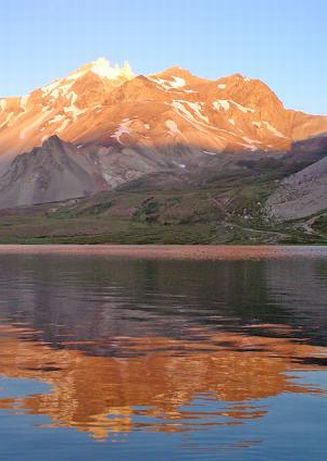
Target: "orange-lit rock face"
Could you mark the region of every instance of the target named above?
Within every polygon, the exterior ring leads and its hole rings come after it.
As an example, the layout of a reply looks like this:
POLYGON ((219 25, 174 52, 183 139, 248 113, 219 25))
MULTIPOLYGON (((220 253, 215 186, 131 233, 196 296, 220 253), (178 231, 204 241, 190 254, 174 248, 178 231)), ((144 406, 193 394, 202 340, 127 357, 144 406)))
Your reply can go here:
POLYGON ((327 117, 309 115, 285 109, 275 94, 262 81, 249 79, 237 74, 216 80, 210 80, 199 78, 178 67, 168 69, 161 73, 148 76, 135 76, 126 63, 122 68, 111 67, 107 61, 102 58, 83 67, 64 78, 53 82, 22 97, 0 99, 0 154, 5 157, 28 151, 54 134, 65 140, 78 144, 99 143, 108 146, 141 145, 150 147, 174 144, 182 144, 208 150, 209 155, 218 151, 229 150, 273 150, 288 149, 291 142, 327 131, 327 117))
POLYGON ((228 402, 223 409, 214 411, 215 424, 239 424, 243 421, 264 416, 268 409, 260 404, 252 401, 286 392, 321 392, 295 383, 285 372, 296 370, 301 359, 317 357, 324 353, 323 349, 279 338, 265 338, 223 333, 196 343, 159 337, 149 337, 140 339, 122 338, 115 339, 121 350, 135 354, 129 357, 98 357, 86 355, 77 350, 69 349, 79 344, 64 344, 66 349, 56 350, 44 344, 28 340, 29 331, 3 326, 0 330, 0 374, 6 377, 38 379, 49 384, 51 388, 48 394, 38 394, 20 398, 0 398, 0 409, 18 408, 32 414, 47 414, 54 425, 69 427, 88 432, 94 437, 101 440, 113 433, 124 433, 136 428, 148 430, 173 431, 188 430, 183 421, 196 419, 195 423, 201 425, 208 416, 184 408, 195 398, 201 396, 216 402, 228 402), (138 415, 143 417, 142 423, 135 420, 138 415))

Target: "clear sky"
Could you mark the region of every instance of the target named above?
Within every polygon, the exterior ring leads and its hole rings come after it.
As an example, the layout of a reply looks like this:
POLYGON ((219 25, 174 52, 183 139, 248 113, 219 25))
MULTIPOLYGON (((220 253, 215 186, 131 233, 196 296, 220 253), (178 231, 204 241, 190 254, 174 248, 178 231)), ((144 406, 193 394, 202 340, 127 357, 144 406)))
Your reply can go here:
POLYGON ((237 72, 264 80, 275 91, 288 107, 315 113, 327 113, 327 0, 0 0, 0 96, 21 95, 54 79, 63 76, 83 64, 104 55, 113 63, 128 60, 136 73, 152 73, 177 64, 205 77, 216 78, 237 72))

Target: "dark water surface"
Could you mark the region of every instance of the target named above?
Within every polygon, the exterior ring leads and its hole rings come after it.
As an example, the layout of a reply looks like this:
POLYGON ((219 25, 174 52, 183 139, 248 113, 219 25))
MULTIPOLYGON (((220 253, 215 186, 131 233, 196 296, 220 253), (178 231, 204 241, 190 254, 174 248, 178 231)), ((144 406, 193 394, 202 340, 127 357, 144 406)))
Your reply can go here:
POLYGON ((327 460, 327 247, 30 247, 9 246, 0 248, 0 460, 153 460, 309 461, 327 460))

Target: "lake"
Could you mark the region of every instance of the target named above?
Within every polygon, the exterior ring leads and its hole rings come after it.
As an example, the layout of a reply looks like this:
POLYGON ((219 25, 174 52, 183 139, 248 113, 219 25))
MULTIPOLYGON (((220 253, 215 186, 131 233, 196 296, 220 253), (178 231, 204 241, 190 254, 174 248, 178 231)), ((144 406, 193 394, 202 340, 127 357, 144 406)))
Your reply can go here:
POLYGON ((244 247, 166 246, 0 246, 0 460, 154 460, 309 461, 325 460, 327 455, 327 247, 244 247))

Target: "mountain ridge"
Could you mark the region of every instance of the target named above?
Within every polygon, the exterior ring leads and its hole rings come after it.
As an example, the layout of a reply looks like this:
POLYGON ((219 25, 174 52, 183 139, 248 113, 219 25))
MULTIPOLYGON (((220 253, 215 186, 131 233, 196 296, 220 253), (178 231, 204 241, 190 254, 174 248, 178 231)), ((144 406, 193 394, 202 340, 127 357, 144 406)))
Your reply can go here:
POLYGON ((327 116, 312 115, 286 109, 273 91, 263 82, 237 74, 212 80, 199 77, 176 65, 155 74, 136 76, 126 62, 122 67, 112 66, 103 57, 99 59, 83 66, 64 77, 31 92, 24 97, 0 98, 0 161, 40 146, 46 138, 56 134, 66 141, 85 145, 96 142, 109 146, 117 144, 131 145, 136 142, 145 146, 157 146, 180 142, 199 146, 209 150, 241 152, 245 150, 289 150, 292 142, 327 131, 327 116))
MULTIPOLYGON (((205 157, 204 163, 200 164, 201 156, 196 151, 187 156, 181 151, 184 169, 175 164, 177 158, 173 152, 170 165, 163 165, 168 153, 162 153, 160 170, 156 164, 142 174, 137 170, 138 177, 129 178, 110 190, 95 193, 82 197, 78 197, 38 204, 30 203, 16 208, 6 209, 0 203, 0 243, 31 243, 35 244, 56 243, 72 243, 77 244, 94 243, 148 244, 152 243, 181 244, 327 244, 327 214, 326 201, 327 191, 326 144, 322 141, 315 150, 304 152, 299 156, 296 151, 287 154, 261 155, 254 152, 245 153, 241 157, 234 154, 218 153, 214 156, 205 157)), ((152 161, 153 151, 139 153, 139 161, 152 161)), ((115 175, 119 175, 129 170, 125 165, 120 169, 116 166, 115 175)), ((63 143, 55 138, 49 144, 63 143)), ((20 178, 16 184, 29 182, 20 178)), ((116 160, 125 156, 118 154, 116 160)), ((51 180, 55 179, 57 175, 51 175, 51 180)), ((57 152, 54 160, 59 161, 57 152)))

